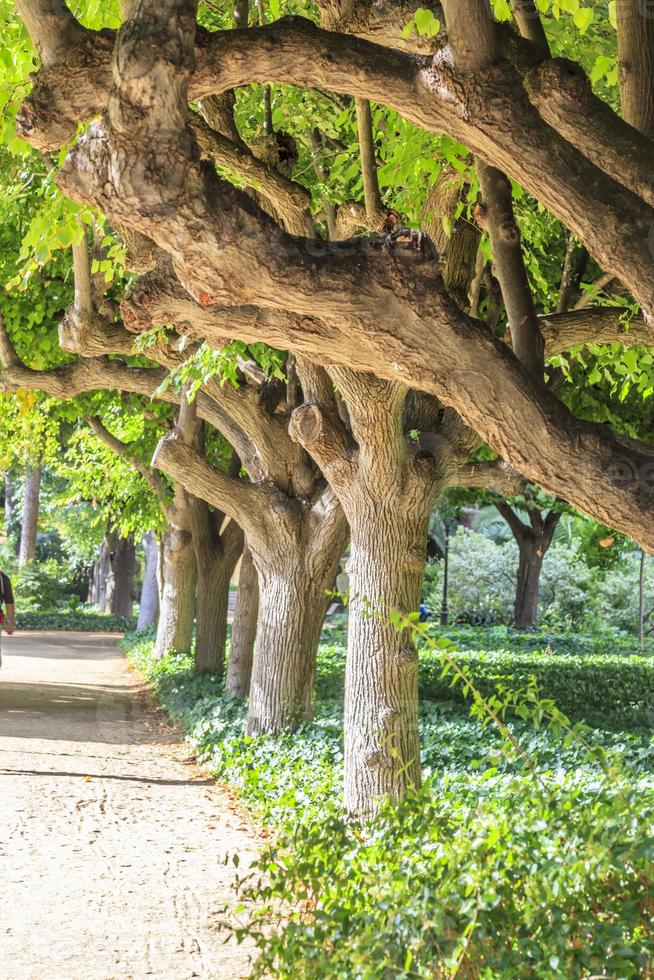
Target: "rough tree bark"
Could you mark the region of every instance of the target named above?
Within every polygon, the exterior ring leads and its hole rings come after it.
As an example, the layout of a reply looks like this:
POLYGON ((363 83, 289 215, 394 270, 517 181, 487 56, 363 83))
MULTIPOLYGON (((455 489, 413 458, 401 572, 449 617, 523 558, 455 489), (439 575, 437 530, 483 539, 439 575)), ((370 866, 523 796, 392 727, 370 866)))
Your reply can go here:
MULTIPOLYGON (((204 499, 188 493, 188 514, 196 560, 197 580, 195 673, 211 673, 221 677, 224 673, 229 591, 230 580, 243 547, 243 532, 234 520, 225 521, 225 512, 214 510, 204 499)), ((184 389, 176 431, 179 438, 201 455, 206 455, 204 422, 198 420, 195 402, 189 402, 184 389)), ((240 468, 240 460, 235 456, 235 466, 229 470, 232 476, 236 477, 240 468)))
POLYGON ((226 681, 226 690, 237 697, 244 698, 249 695, 250 690, 259 605, 259 588, 257 574, 250 549, 246 546, 243 552, 240 566, 238 588, 232 628, 232 634, 226 681))
POLYGON ((253 735, 293 728, 313 715, 312 700, 317 648, 327 603, 326 591, 330 585, 345 542, 346 523, 340 506, 330 490, 321 487, 311 466, 289 471, 297 495, 289 496, 289 486, 283 490, 271 483, 247 483, 215 470, 204 457, 174 434, 162 440, 153 459, 154 465, 217 509, 224 511, 244 529, 259 579, 260 603, 246 732, 253 735))
POLYGON ((294 413, 291 433, 315 456, 341 501, 350 525, 352 554, 347 567, 350 589, 348 645, 345 698, 345 805, 350 813, 366 818, 382 797, 401 798, 409 787, 420 784, 420 756, 417 721, 417 654, 409 635, 397 631, 388 618, 393 610, 406 614, 417 609, 425 557, 428 516, 434 499, 432 480, 425 487, 406 452, 403 424, 405 387, 340 371, 336 379, 347 406, 357 444, 349 444, 347 432, 315 404, 303 406, 294 413))
POLYGON ((114 584, 111 606, 111 612, 116 615, 123 616, 131 616, 133 611, 135 575, 135 548, 133 536, 117 537, 112 555, 112 564, 114 584))
POLYGON ((36 557, 36 548, 40 500, 40 491, 42 471, 39 466, 27 473, 24 484, 24 496, 19 555, 19 564, 24 565, 36 557))
POLYGON ((157 580, 157 570, 159 562, 159 546, 154 532, 150 531, 143 537, 142 544, 144 559, 143 579, 141 592, 137 625, 137 630, 143 630, 156 624, 159 614, 159 592, 157 580))
POLYGON ((100 547, 100 551, 95 565, 94 578, 95 579, 94 600, 100 611, 105 612, 109 611, 111 605, 113 586, 113 580, 110 555, 111 554, 110 535, 108 531, 104 537, 100 547))
POLYGON ((528 629, 537 625, 540 584, 540 580, 544 558, 551 544, 553 536, 561 516, 560 512, 550 511, 544 516, 535 508, 528 508, 529 525, 523 522, 508 503, 501 501, 496 504, 497 509, 507 522, 518 545, 519 551, 519 561, 514 608, 514 623, 518 629, 528 629))
POLYGON ((223 515, 212 510, 205 501, 189 495, 189 509, 197 567, 196 649, 195 660, 196 673, 210 673, 223 677, 224 669, 230 580, 242 549, 243 534, 239 526, 233 521, 229 521, 222 532, 220 526, 223 515))
POLYGON ((191 649, 195 611, 196 589, 196 562, 188 511, 188 501, 185 491, 180 487, 176 487, 173 502, 168 509, 169 525, 163 537, 162 557, 159 574, 160 612, 155 647, 155 656, 162 657, 172 650, 181 653, 189 653, 191 649))
POLYGON ((293 413, 291 433, 317 461, 343 506, 351 531, 351 557, 347 565, 350 597, 345 702, 345 805, 351 814, 364 818, 370 815, 383 797, 398 799, 420 782, 420 755, 418 733, 417 654, 409 632, 398 630, 391 621, 393 611, 405 615, 417 610, 425 561, 429 514, 440 492, 450 485, 489 485, 493 479, 510 481, 515 477, 493 465, 470 466, 467 462, 475 438, 452 412, 438 425, 436 404, 418 397, 407 405, 407 387, 334 367, 329 371, 346 403, 353 433, 349 433, 336 413, 333 396, 325 389, 293 413), (424 431, 429 452, 406 435, 412 428, 424 431))
MULTIPOLYGON (((651 278, 642 273, 652 263, 647 239, 652 222, 651 208, 588 161, 578 149, 546 126, 528 100, 519 72, 505 61, 496 62, 487 73, 453 74, 447 58, 424 64, 413 56, 323 31, 298 21, 198 38, 197 61, 193 72, 195 26, 192 6, 152 11, 161 38, 169 31, 180 45, 156 44, 158 85, 151 99, 140 82, 145 71, 133 39, 149 32, 149 5, 140 5, 130 31, 117 37, 114 93, 106 122, 94 123, 71 153, 60 175, 61 187, 76 199, 97 204, 112 218, 148 235, 174 257, 176 272, 201 303, 244 302, 291 312, 300 319, 297 330, 286 329, 283 341, 267 329, 265 318, 257 321, 256 339, 328 357, 428 390, 459 411, 494 449, 532 480, 651 546, 651 502, 642 483, 652 459, 648 450, 615 438, 603 428, 572 419, 568 411, 477 323, 452 310, 427 267, 357 245, 355 262, 334 246, 312 246, 311 275, 296 242, 283 236, 234 190, 221 184, 195 161, 192 141, 185 127, 187 94, 195 98, 232 88, 246 75, 248 82, 282 77, 286 82, 324 86, 392 104, 424 128, 446 129, 482 158, 517 178, 568 224, 595 256, 641 300, 648 314, 654 307, 651 278), (155 146, 171 166, 152 170, 136 163, 155 146), (378 323, 378 310, 386 308, 392 334, 378 323), (242 241, 257 242, 243 262, 242 241), (426 363, 423 351, 432 348, 435 356, 426 363), (546 438, 547 452, 534 448, 546 438), (261 45, 264 35, 275 43, 261 45)), ((20 122, 35 142, 48 126, 28 106, 20 122)), ((105 105, 107 87, 101 72, 96 72, 94 98, 105 105)), ((55 79, 40 79, 47 88, 55 79)))
POLYGON ((654 100, 652 92, 652 84, 654 77, 654 13, 650 0, 617 0, 617 12, 619 75, 623 116, 628 123, 650 140, 654 136, 654 100))

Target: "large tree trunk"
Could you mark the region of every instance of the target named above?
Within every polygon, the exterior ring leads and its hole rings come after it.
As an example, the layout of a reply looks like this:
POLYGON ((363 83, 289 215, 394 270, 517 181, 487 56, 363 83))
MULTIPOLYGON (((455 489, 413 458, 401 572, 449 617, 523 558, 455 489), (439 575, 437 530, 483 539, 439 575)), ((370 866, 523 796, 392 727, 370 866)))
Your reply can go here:
POLYGON ((544 557, 552 542, 553 536, 561 516, 560 512, 552 510, 544 516, 536 509, 532 507, 527 510, 529 524, 525 524, 509 504, 501 500, 495 505, 508 524, 519 547, 519 562, 514 609, 514 622, 517 628, 526 629, 537 626, 540 580, 544 557))
MULTIPOLYGON (((441 483, 434 460, 405 437, 405 427, 423 429, 428 420, 420 401, 407 404, 407 388, 341 369, 331 369, 330 374, 346 402, 357 447, 338 429, 334 415, 315 402, 295 411, 290 432, 317 460, 342 504, 351 529, 351 555, 348 566, 350 604, 345 696, 345 803, 348 813, 363 820, 372 814, 382 798, 401 799, 410 787, 418 787, 421 779, 418 722, 418 660, 410 633, 396 628, 391 619, 394 610, 405 616, 418 610, 426 553, 429 515, 441 483), (414 414, 424 412, 420 425, 414 414)), ((439 440, 445 466, 447 439, 439 440)))
POLYGON ((537 625, 540 583, 544 554, 540 550, 538 542, 532 538, 525 538, 520 545, 520 553, 514 611, 514 618, 515 626, 520 629, 528 629, 537 625))
POLYGON ((651 3, 646 0, 617 0, 617 23, 619 71, 623 116, 632 126, 650 138, 654 135, 654 101, 652 97, 652 80, 654 76, 654 21, 651 3))
MULTIPOLYGON (((198 572, 197 593, 195 673, 211 673, 222 677, 224 673, 230 581, 243 546, 243 532, 235 522, 229 521, 221 534, 219 526, 212 528, 212 516, 206 503, 196 498, 189 498, 190 508, 206 510, 206 520, 199 522, 197 513, 193 516, 194 541, 198 572), (201 540, 196 540, 196 527, 206 524, 208 534, 201 540)), ((218 515, 221 522, 224 515, 218 515)))
POLYGON ((36 547, 38 523, 41 479, 42 472, 40 467, 28 473, 25 482, 22 525, 19 556, 19 564, 24 565, 36 557, 36 547))
POLYGON ((157 570, 159 559, 159 549, 155 533, 150 531, 143 538, 144 568, 137 626, 137 630, 142 630, 156 624, 159 614, 159 592, 157 578, 157 570))
POLYGON ((155 656, 162 657, 172 650, 181 653, 190 653, 192 642, 196 587, 196 563, 192 537, 188 524, 184 491, 177 490, 174 508, 175 516, 164 536, 160 572, 160 612, 155 649, 155 656))
POLYGON ((287 524, 282 517, 279 527, 271 527, 265 538, 269 545, 265 551, 260 542, 250 541, 259 583, 259 609, 246 731, 249 736, 296 728, 301 722, 313 719, 313 695, 317 650, 329 599, 327 592, 331 587, 346 538, 346 522, 335 502, 323 528, 313 527, 315 518, 299 517, 299 523, 287 524))
POLYGON ((382 798, 401 799, 409 788, 419 786, 421 777, 418 725, 418 657, 410 633, 398 630, 389 619, 394 610, 406 615, 418 609, 425 559, 429 510, 415 513, 398 497, 383 504, 370 498, 357 501, 347 509, 351 530, 351 557, 348 563, 350 602, 345 698, 345 803, 347 811, 362 818, 369 815, 382 798))
POLYGON ((196 673, 211 673, 219 676, 223 676, 226 641, 228 604, 230 579, 234 567, 228 567, 224 560, 216 560, 203 565, 198 563, 195 669, 196 673))
POLYGON ((296 728, 301 722, 313 720, 313 692, 317 649, 328 602, 323 594, 329 583, 313 583, 301 555, 289 556, 274 567, 264 567, 260 561, 258 571, 260 599, 246 734, 257 735, 296 728))
POLYGON ((135 548, 133 535, 126 537, 119 537, 116 543, 112 561, 114 577, 114 587, 111 606, 111 612, 116 615, 123 616, 131 616, 133 612, 135 574, 135 548))
POLYGON ((253 562, 250 550, 247 546, 243 553, 239 575, 238 590, 232 628, 232 638, 227 670, 226 687, 228 692, 238 697, 244 698, 249 696, 259 607, 259 588, 256 569, 253 562))
POLYGON ((94 571, 94 601, 101 612, 107 612, 111 606, 113 590, 113 573, 111 565, 111 547, 108 533, 103 539, 94 571))

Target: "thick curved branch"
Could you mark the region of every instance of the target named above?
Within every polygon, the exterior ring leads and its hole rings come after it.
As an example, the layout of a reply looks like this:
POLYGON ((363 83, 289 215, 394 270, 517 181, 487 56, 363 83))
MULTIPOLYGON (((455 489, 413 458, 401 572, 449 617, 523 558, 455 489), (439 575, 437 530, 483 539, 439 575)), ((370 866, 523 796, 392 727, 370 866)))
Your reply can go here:
MULTIPOLYGON (((654 219, 650 209, 592 164, 571 143, 554 134, 527 99, 518 72, 503 61, 472 77, 456 75, 444 51, 430 59, 391 50, 345 35, 330 34, 301 19, 290 18, 265 27, 197 35, 196 70, 190 85, 189 98, 199 99, 252 82, 280 81, 307 87, 328 88, 392 106, 417 125, 434 132, 446 132, 468 146, 480 158, 512 176, 575 232, 602 266, 619 277, 649 311, 654 310, 654 282, 643 271, 651 262, 647 238, 654 219)), ((47 150, 61 145, 74 137, 78 121, 95 116, 106 104, 110 85, 111 69, 108 37, 87 32, 85 46, 93 48, 83 79, 71 74, 68 63, 54 74, 40 73, 32 93, 19 117, 19 130, 31 143, 47 150)), ((586 150, 583 126, 575 141, 586 150)), ((632 164, 637 153, 627 146, 627 155, 632 164)), ((79 55, 77 50, 69 54, 73 60, 79 55)))
POLYGON ((589 80, 580 65, 567 59, 558 58, 546 61, 525 76, 525 86, 531 100, 543 119, 568 141, 581 148, 586 157, 608 175, 637 194, 650 205, 654 205, 654 181, 650 164, 654 148, 650 138, 640 132, 621 117, 605 102, 594 94, 589 80))
POLYGON ((521 493, 526 483, 523 477, 511 467, 500 461, 494 462, 466 463, 448 478, 448 487, 475 488, 481 488, 498 492, 507 497, 521 493))
MULTIPOLYGON (((212 379, 204 384, 196 396, 198 414, 224 435, 237 451, 253 480, 270 479, 283 485, 293 471, 300 491, 312 481, 313 477, 288 436, 287 428, 283 419, 268 415, 256 391, 244 384, 237 389, 230 383, 221 383, 219 379, 212 379)), ((107 353, 134 354, 134 335, 117 322, 110 321, 95 312, 90 316, 80 316, 74 304, 68 311, 60 327, 60 343, 63 348, 84 357, 107 353)), ((171 371, 179 367, 190 357, 191 350, 180 352, 170 345, 156 345, 146 348, 147 357, 171 371)), ((157 282, 168 282, 167 290, 183 295, 188 304, 188 315, 202 314, 202 308, 192 302, 179 285, 175 286, 171 272, 167 278, 157 271, 157 282)), ((178 404, 181 397, 168 387, 162 394, 163 399, 178 404)), ((169 307, 165 315, 170 321, 172 312, 169 307)))
MULTIPOLYGON (((654 548, 653 501, 645 476, 654 459, 649 449, 629 450, 602 427, 577 421, 482 325, 463 315, 444 294, 434 274, 433 263, 411 253, 380 253, 366 243, 307 243, 284 236, 242 195, 197 166, 187 133, 179 127, 186 115, 194 25, 189 20, 169 24, 174 44, 143 44, 133 52, 127 35, 121 34, 117 43, 115 85, 107 122, 94 123, 70 154, 61 176, 62 186, 77 199, 91 201, 154 238, 171 255, 184 284, 204 306, 236 299, 315 318, 339 332, 341 348, 332 355, 350 365, 432 392, 457 411, 505 459, 528 478, 654 548), (165 86, 143 86, 140 54, 148 50, 148 67, 165 86), (144 169, 142 160, 157 158, 157 168, 144 169), (243 240, 248 241, 248 262, 243 262, 243 240), (425 350, 434 352, 426 363, 425 350)), ((424 116, 434 104, 471 139, 465 139, 480 156, 493 153, 493 163, 525 183, 585 227, 580 236, 606 252, 606 268, 619 261, 623 283, 646 302, 654 299, 654 280, 642 272, 651 265, 647 243, 650 210, 592 168, 590 174, 583 157, 541 123, 516 82, 515 72, 500 64, 474 78, 471 88, 448 67, 433 63, 429 74, 419 79, 420 67, 400 80, 400 94, 412 86, 411 105, 424 116), (416 84, 433 92, 430 101, 415 98, 416 84), (452 98, 447 104, 436 95, 442 82, 452 98)), ((293 81, 293 61, 283 43, 288 37, 284 24, 266 35, 281 38, 279 47, 262 45, 261 31, 227 32, 217 43, 230 45, 228 35, 235 35, 240 65, 226 57, 218 58, 219 70, 243 71, 243 43, 257 46, 256 66, 283 57, 285 81, 293 81)), ((314 62, 338 77, 335 65, 353 40, 338 38, 337 49, 326 58, 324 32, 301 26, 300 71, 306 80, 306 53, 314 44, 314 62)), ((409 57, 397 52, 370 52, 364 42, 356 42, 357 56, 372 56, 379 86, 393 92, 392 64, 409 57)), ((371 74, 357 62, 356 81, 370 84, 371 74)), ((149 22, 145 15, 139 23, 142 39, 148 39, 149 22)), ((137 9, 147 16, 149 5, 145 2, 137 9)), ((161 18, 153 18, 161 39, 161 18)))
MULTIPOLYGON (((132 368, 118 362, 101 357, 85 359, 72 364, 67 364, 45 371, 33 370, 22 364, 17 357, 7 335, 4 325, 0 320, 0 359, 2 363, 2 371, 0 375, 0 391, 11 392, 21 389, 42 392, 63 401, 73 398, 83 393, 102 389, 133 392, 152 398, 166 376, 166 372, 155 369, 132 368)), ((172 395, 162 400, 175 401, 172 395)))
MULTIPOLYGON (((582 155, 586 150, 583 127, 576 133, 576 142, 583 152, 551 131, 528 100, 516 71, 504 61, 469 77, 455 73, 444 54, 429 60, 383 49, 356 39, 329 35, 300 20, 287 20, 240 35, 233 31, 210 39, 198 52, 198 64, 193 84, 210 89, 230 88, 251 81, 282 80, 303 86, 326 87, 390 105, 421 128, 447 133, 463 142, 480 158, 513 177, 574 231, 604 268, 612 270, 647 308, 654 310, 654 290, 642 272, 652 264, 647 239, 654 217, 653 211, 608 176, 582 155)), ((636 155, 633 149, 626 151, 632 162, 636 155)))
POLYGON ((190 122, 203 157, 212 160, 214 164, 233 173, 251 187, 257 190, 274 206, 275 212, 286 229, 293 234, 311 236, 314 231, 314 223, 310 211, 312 194, 301 185, 268 166, 254 155, 244 143, 237 144, 213 129, 199 116, 192 114, 190 122))
POLYGON ((356 447, 353 441, 347 434, 338 416, 329 414, 318 404, 309 403, 299 407, 293 412, 289 426, 289 431, 291 438, 309 452, 327 478, 330 484, 339 490, 352 481, 356 472, 356 447))
POLYGON ((441 23, 443 19, 441 4, 436 0, 353 0, 318 0, 321 26, 329 31, 353 35, 388 47, 428 53, 433 51, 437 43, 434 39, 419 34, 415 30, 406 38, 405 27, 413 18, 419 8, 428 8, 441 23))
POLYGON ((266 513, 280 495, 266 485, 249 483, 230 476, 218 470, 209 463, 203 454, 183 443, 173 432, 161 440, 153 456, 152 465, 168 475, 175 483, 181 485, 190 493, 227 514, 243 528, 249 540, 261 540, 261 536, 266 534, 266 513))
POLYGON ((545 344, 545 353, 548 358, 581 345, 618 343, 626 347, 643 346, 654 346, 654 329, 641 317, 628 318, 624 309, 613 307, 586 307, 581 309, 559 314, 550 314, 538 317, 545 344))
POLYGON ((87 33, 74 17, 63 0, 16 0, 16 6, 37 51, 43 67, 47 68, 64 60, 74 46, 84 43, 87 33))
MULTIPOLYGON (((529 381, 504 345, 494 339, 483 324, 466 317, 443 298, 435 330, 424 321, 391 337, 376 320, 368 329, 352 329, 347 336, 313 320, 312 331, 306 333, 292 316, 286 322, 286 329, 279 333, 280 320, 268 331, 265 319, 253 315, 242 337, 248 341, 264 340, 282 347, 302 348, 315 359, 338 359, 357 368, 391 378, 404 377, 416 387, 433 394, 456 409, 477 432, 527 477, 614 526, 619 519, 624 530, 654 547, 654 536, 648 533, 650 501, 646 491, 646 477, 652 465, 647 447, 624 446, 603 427, 578 421, 542 386, 529 381), (424 350, 434 352, 426 364, 424 350), (540 444, 544 452, 534 451, 540 444)), ((574 313, 548 318, 557 332, 566 323, 574 326, 574 337, 567 334, 559 346, 618 339, 619 322, 614 312, 607 313, 610 335, 595 333, 590 338, 587 327, 589 313, 595 326, 598 321, 593 310, 583 310, 584 321, 574 313)), ((212 307, 206 307, 202 328, 206 337, 211 338, 212 307)), ((548 323, 542 323, 550 354, 556 350, 556 334, 548 332, 548 323)), ((223 311, 218 310, 218 332, 223 328, 223 311)))

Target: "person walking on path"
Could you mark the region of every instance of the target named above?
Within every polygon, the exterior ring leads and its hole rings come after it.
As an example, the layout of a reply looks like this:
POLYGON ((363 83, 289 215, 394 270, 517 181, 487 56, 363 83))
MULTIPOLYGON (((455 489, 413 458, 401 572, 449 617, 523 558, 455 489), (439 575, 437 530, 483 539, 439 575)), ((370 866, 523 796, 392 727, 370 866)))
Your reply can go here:
POLYGON ((15 608, 12 584, 10 578, 2 571, 0 571, 0 669, 2 665, 1 640, 1 634, 3 627, 9 635, 13 634, 15 626, 15 608))

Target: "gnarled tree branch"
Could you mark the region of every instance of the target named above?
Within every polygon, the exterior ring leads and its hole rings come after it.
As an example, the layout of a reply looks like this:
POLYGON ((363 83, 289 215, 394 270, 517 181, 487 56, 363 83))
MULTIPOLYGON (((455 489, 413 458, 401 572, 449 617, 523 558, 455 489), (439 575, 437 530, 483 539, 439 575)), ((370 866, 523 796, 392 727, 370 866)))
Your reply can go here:
POLYGON ((87 417, 87 423, 96 436, 110 448, 112 452, 126 460, 139 474, 150 487, 158 498, 165 512, 169 510, 171 494, 170 489, 159 473, 154 471, 140 460, 138 456, 131 452, 131 446, 115 436, 106 428, 98 417, 87 417))

